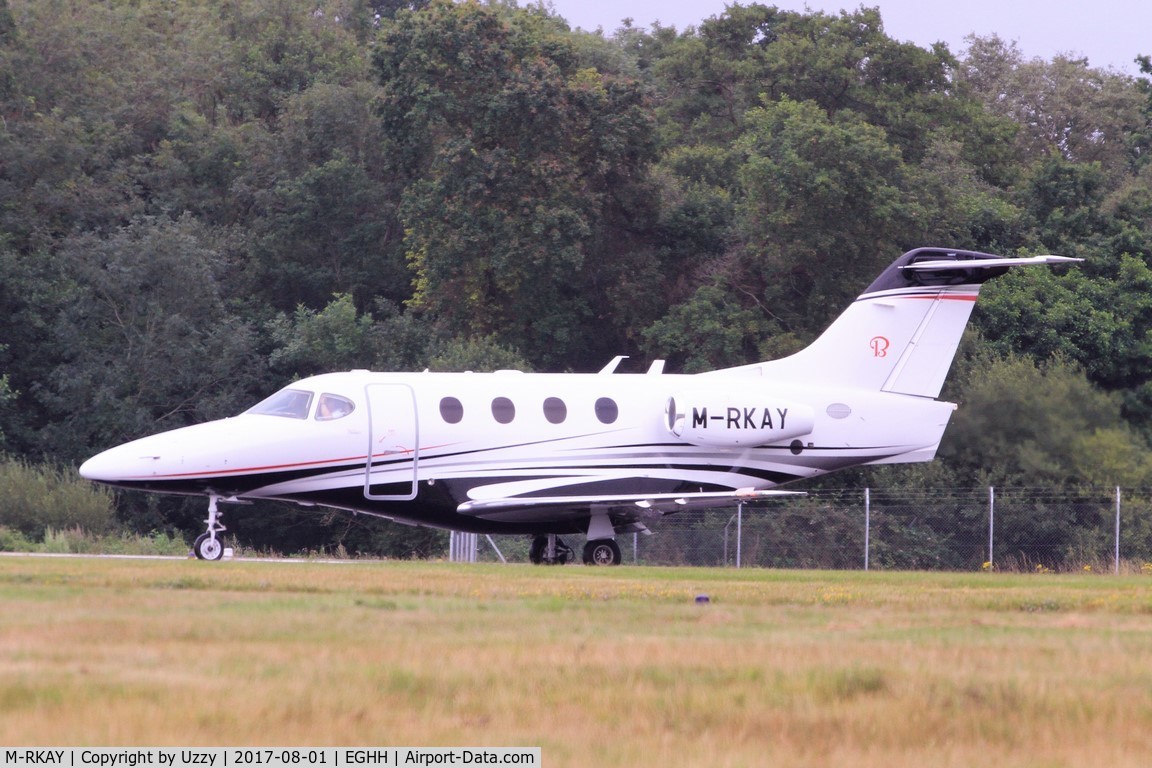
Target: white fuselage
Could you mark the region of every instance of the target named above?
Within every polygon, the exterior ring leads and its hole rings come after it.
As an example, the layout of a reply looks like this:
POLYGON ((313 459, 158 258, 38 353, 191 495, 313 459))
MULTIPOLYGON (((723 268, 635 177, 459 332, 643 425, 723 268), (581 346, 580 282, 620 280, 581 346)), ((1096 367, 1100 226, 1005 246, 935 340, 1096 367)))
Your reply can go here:
POLYGON ((852 389, 791 385, 744 373, 727 375, 456 373, 380 373, 353 371, 306 378, 285 389, 308 397, 307 410, 289 415, 254 412, 143 438, 101 453, 80 468, 85 477, 129 488, 243 498, 272 498, 377 514, 404 521, 464 530, 541 532, 574 530, 573 521, 587 518, 590 499, 622 494, 688 493, 746 488, 763 489, 859 464, 930 460, 955 406, 927 398, 852 389), (507 503, 495 511, 471 513, 460 506, 475 501, 543 498, 571 497, 573 508, 519 509, 507 503), (339 418, 322 418, 320 404, 330 394, 351 402, 353 409, 339 418), (679 425, 668 411, 670 399, 682 413, 679 425))

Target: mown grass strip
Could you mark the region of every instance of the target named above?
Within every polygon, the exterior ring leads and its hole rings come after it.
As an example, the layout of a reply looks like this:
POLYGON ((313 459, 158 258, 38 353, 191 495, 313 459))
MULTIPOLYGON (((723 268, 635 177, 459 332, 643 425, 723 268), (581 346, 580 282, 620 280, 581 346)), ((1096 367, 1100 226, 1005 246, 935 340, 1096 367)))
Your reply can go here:
POLYGON ((541 745, 547 765, 955 765, 976 763, 1144 765, 1152 749, 1152 582, 1140 576, 866 573, 457 565, 442 563, 304 563, 4 558, 0 570, 0 742, 39 745, 541 745))

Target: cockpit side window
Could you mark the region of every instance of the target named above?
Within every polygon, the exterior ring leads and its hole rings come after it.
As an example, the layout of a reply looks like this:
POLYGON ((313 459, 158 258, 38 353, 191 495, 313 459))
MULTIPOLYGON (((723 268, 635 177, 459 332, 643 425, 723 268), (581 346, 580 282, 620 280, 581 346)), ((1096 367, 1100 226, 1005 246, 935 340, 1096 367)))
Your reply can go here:
POLYGON ((280 391, 262 401, 245 412, 247 414, 267 415, 301 419, 307 419, 314 393, 307 391, 288 388, 280 391))
POLYGON ((355 406, 351 400, 342 396, 326 393, 321 395, 317 408, 315 419, 320 421, 340 419, 348 415, 354 410, 355 406))

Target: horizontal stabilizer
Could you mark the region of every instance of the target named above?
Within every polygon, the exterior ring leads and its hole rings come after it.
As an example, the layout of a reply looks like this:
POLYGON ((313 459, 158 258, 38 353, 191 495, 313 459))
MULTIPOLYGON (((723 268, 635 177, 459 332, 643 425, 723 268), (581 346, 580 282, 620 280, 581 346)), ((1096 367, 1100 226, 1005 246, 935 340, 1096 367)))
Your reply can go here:
MULTIPOLYGON (((694 508, 726 506, 731 504, 763 501, 782 496, 807 495, 802 491, 759 490, 748 488, 731 491, 670 494, 603 495, 536 497, 511 497, 496 499, 472 500, 459 505, 458 510, 460 514, 483 518, 506 516, 509 512, 524 513, 539 510, 608 508, 631 511, 640 515, 646 511, 657 514, 694 508)), ((532 515, 517 514, 518 519, 532 515)))
POLYGON ((986 269, 1019 266, 1067 263, 1084 261, 1079 258, 1050 255, 1042 255, 1030 257, 1008 258, 961 259, 945 259, 915 262, 901 266, 900 270, 921 271, 937 271, 963 269, 986 269))

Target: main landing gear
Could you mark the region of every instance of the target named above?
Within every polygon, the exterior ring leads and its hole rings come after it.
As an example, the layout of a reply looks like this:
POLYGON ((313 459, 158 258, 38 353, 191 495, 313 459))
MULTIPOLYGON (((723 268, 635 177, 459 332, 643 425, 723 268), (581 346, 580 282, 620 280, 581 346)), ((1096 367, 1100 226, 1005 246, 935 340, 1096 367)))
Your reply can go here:
MULTIPOLYGON (((584 564, 605 566, 618 565, 622 562, 621 550, 615 540, 609 537, 614 533, 605 516, 604 521, 590 525, 589 538, 583 549, 582 557, 584 564), (609 526, 605 532, 605 523, 609 526)), ((534 564, 562 565, 575 559, 573 551, 555 534, 535 536, 529 551, 529 559, 534 564)))
POLYGON ((591 565, 600 565, 607 566, 618 565, 622 562, 621 551, 614 538, 616 530, 608 514, 602 511, 595 511, 590 515, 587 533, 587 542, 583 551, 583 563, 591 565))
POLYGON ((207 532, 198 536, 193 545, 193 552, 198 559, 212 561, 220 560, 225 552, 222 540, 219 536, 226 528, 220 521, 220 514, 217 507, 218 497, 212 494, 209 499, 207 526, 207 532))
POLYGON ((587 542, 583 551, 583 563, 593 565, 620 565, 622 558, 620 549, 614 539, 601 539, 587 542))
POLYGON ((571 548, 564 543, 556 534, 534 536, 529 552, 529 560, 534 564, 563 565, 570 561, 574 554, 571 548))

